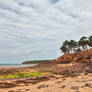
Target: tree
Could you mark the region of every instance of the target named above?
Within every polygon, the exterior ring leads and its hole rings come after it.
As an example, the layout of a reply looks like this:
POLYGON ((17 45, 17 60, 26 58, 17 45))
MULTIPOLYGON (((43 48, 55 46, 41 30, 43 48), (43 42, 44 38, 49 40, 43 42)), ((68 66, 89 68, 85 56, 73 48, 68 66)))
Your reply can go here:
POLYGON ((67 54, 71 53, 76 52, 74 51, 79 52, 80 52, 80 51, 88 49, 88 47, 92 47, 92 36, 87 37, 83 36, 83 38, 82 36, 78 42, 74 41, 76 40, 71 40, 69 41, 67 40, 63 42, 63 44, 60 49, 63 53, 69 53, 67 54))
POLYGON ((69 41, 67 40, 63 42, 63 44, 60 49, 61 49, 61 51, 65 53, 69 53, 70 52, 69 45, 69 41))
POLYGON ((76 41, 72 40, 70 40, 70 42, 69 47, 70 45, 71 52, 75 51, 78 46, 78 43, 76 41))
POLYGON ((74 51, 79 52, 82 50, 79 48, 78 48, 74 51))
POLYGON ((87 49, 88 43, 89 43, 88 38, 83 36, 79 41, 78 44, 80 46, 84 49, 83 50, 87 49))
POLYGON ((67 50, 66 46, 62 45, 64 46, 61 46, 60 50, 64 53, 68 53, 68 48, 67 50))
POLYGON ((92 47, 92 36, 90 36, 88 37, 89 41, 89 45, 88 43, 89 47, 92 47))

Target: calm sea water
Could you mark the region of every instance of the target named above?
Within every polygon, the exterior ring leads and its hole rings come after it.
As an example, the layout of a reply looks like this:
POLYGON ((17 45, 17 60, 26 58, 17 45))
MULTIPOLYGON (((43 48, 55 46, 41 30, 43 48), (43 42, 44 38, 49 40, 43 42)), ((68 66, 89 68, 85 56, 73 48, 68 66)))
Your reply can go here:
POLYGON ((0 68, 5 68, 10 67, 14 68, 12 67, 18 67, 16 68, 23 67, 34 66, 38 64, 0 64, 0 68))

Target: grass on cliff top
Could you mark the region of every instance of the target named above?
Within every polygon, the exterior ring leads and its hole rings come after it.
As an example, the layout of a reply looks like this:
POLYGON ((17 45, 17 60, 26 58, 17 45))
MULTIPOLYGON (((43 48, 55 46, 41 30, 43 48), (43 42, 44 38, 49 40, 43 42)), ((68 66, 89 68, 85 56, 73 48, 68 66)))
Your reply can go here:
POLYGON ((24 78, 33 76, 37 77, 38 76, 43 76, 43 73, 24 73, 22 74, 17 74, 5 75, 0 75, 0 79, 4 79, 17 78, 24 78))

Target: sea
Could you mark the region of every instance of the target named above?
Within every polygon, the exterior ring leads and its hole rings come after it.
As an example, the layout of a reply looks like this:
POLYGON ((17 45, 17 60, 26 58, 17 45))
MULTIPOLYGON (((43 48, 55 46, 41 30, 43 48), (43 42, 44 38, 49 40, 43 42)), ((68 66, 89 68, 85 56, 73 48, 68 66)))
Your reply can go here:
POLYGON ((0 68, 15 68, 26 67, 38 65, 36 64, 0 64, 0 68))

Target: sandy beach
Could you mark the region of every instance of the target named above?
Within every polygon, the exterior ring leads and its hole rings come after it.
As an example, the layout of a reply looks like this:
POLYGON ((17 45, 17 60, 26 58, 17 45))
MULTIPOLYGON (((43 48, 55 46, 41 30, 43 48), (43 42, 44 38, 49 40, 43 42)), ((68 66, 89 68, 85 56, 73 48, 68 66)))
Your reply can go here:
POLYGON ((52 63, 54 64, 41 64, 33 67, 19 68, 0 68, 0 74, 14 74, 20 72, 44 72, 44 75, 42 76, 32 76, 24 78, 18 78, 2 79, 0 81, 0 92, 91 92, 92 90, 92 73, 87 73, 83 72, 79 74, 76 75, 76 71, 77 72, 75 69, 75 73, 72 75, 68 74, 62 75, 62 73, 60 73, 61 68, 63 71, 64 69, 62 68, 71 67, 72 67, 75 65, 77 66, 77 64, 74 64, 73 66, 72 62, 71 64, 58 64, 52 63))
MULTIPOLYGON (((22 83, 15 87, 11 88, 2 88, 1 87, 0 92, 91 92, 92 90, 92 74, 90 75, 88 75, 84 76, 86 75, 81 75, 73 78, 67 77, 69 78, 61 78, 61 76, 55 76, 54 78, 50 78, 48 81, 44 81, 36 83, 36 84, 29 83, 25 84, 27 83, 22 83)), ((12 81, 14 80, 10 80, 10 82, 12 81)))

